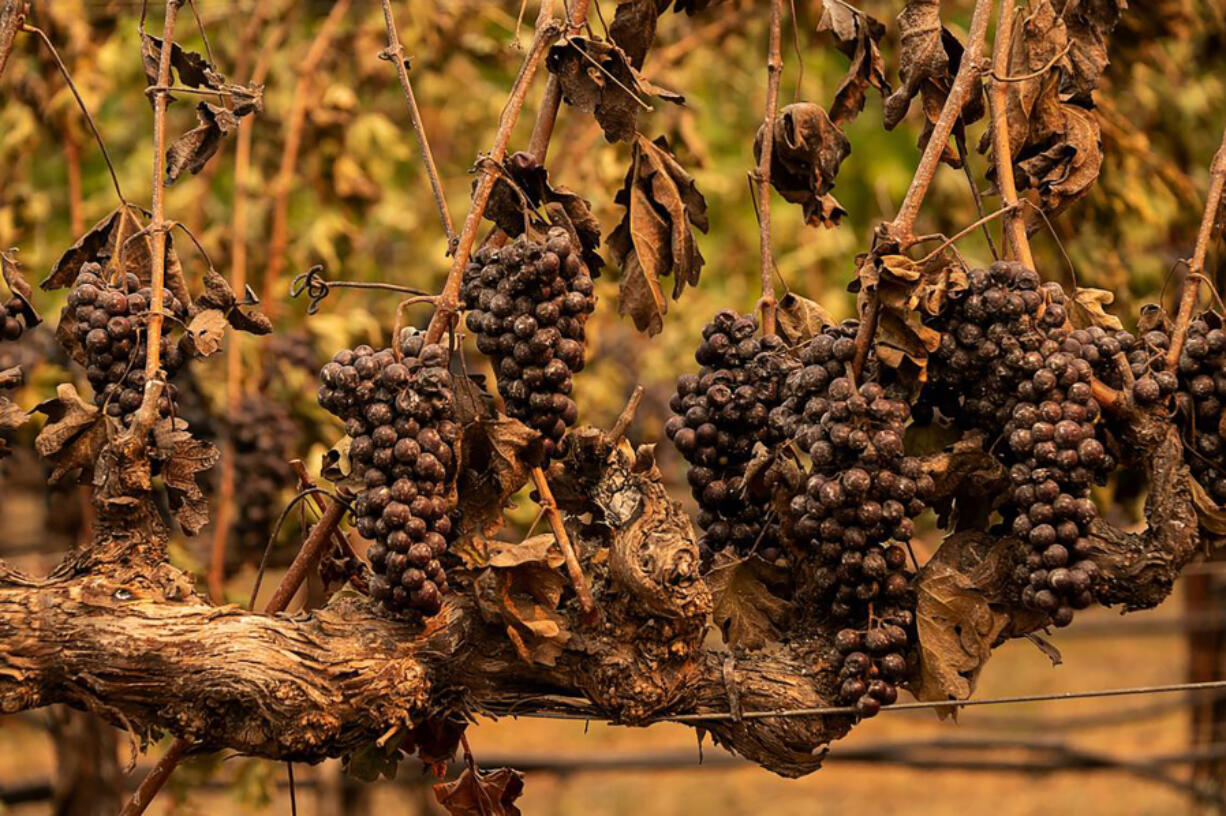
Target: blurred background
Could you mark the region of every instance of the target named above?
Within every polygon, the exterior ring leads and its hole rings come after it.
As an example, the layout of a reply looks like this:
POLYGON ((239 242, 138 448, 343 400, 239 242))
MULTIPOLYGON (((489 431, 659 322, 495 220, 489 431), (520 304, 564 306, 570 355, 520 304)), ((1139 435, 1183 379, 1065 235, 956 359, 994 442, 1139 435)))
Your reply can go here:
MULTIPOLYGON (((289 280, 318 263, 329 280, 384 281, 436 291, 447 270, 446 250, 393 67, 377 57, 387 39, 378 1, 356 0, 327 23, 333 3, 318 0, 197 0, 196 7, 218 70, 235 80, 265 82, 265 109, 251 123, 251 162, 245 178, 236 180, 233 137, 199 175, 184 177, 168 190, 166 215, 189 228, 216 269, 226 273, 242 240, 252 284, 279 327, 273 337, 240 341, 245 412, 226 416, 224 359, 203 360, 181 388, 184 415, 205 437, 241 439, 243 423, 276 428, 274 451, 237 467, 241 516, 227 536, 225 597, 243 603, 273 522, 295 491, 285 459, 302 458, 311 472, 343 431, 314 404, 314 371, 340 347, 389 340, 398 295, 336 288, 309 317, 304 299, 289 299, 289 280), (232 205, 240 181, 249 200, 245 228, 236 232, 232 205), (285 241, 272 228, 277 206, 287 208, 285 241)), ((1226 698, 1200 694, 987 707, 942 723, 930 712, 890 713, 863 725, 832 749, 828 769, 792 782, 733 760, 680 725, 631 729, 538 720, 480 722, 469 732, 478 763, 511 763, 530 772, 521 808, 527 814, 951 813, 1044 814, 1083 811, 1129 814, 1212 812, 1226 764, 1226 698)), ((1098 186, 1032 239, 1040 271, 1049 279, 1109 289, 1126 326, 1133 327, 1142 304, 1175 297, 1175 261, 1191 254, 1210 162, 1226 121, 1226 10, 1219 0, 1150 0, 1126 11, 1109 47, 1112 62, 1096 97, 1106 157, 1098 186)), ((675 377, 689 368, 702 326, 718 308, 751 309, 758 296, 758 232, 747 179, 765 96, 766 3, 726 0, 694 15, 666 13, 644 70, 654 81, 685 94, 686 107, 658 104, 638 118, 642 133, 666 136, 708 200, 711 230, 698 240, 706 262, 700 285, 671 305, 662 334, 648 340, 616 312, 616 270, 606 269, 589 332, 589 364, 576 389, 582 422, 610 425, 636 383, 647 390, 631 435, 638 442, 660 440, 675 377)), ((40 281, 63 251, 117 204, 102 157, 51 55, 21 35, 0 87, 0 249, 14 247, 30 281, 40 281)), ((394 5, 417 96, 454 219, 463 221, 476 158, 491 146, 496 121, 532 33, 537 3, 512 0, 422 0, 394 5)), ((1226 567, 1198 566, 1160 610, 1129 618, 1097 609, 1054 637, 1062 666, 1024 640, 1000 648, 983 675, 977 697, 1218 679, 1226 668, 1226 567)), ((880 128, 881 98, 871 95, 864 113, 846 128, 852 147, 833 192, 849 213, 835 230, 805 227, 799 208, 774 200, 774 254, 786 286, 821 302, 838 318, 854 312, 846 286, 877 222, 893 217, 918 159, 919 110, 892 133, 880 128)), ((139 0, 33 0, 29 22, 48 32, 104 137, 128 200, 149 203, 152 117, 140 59, 139 0)), ((18 814, 93 814, 143 773, 120 774, 130 754, 126 737, 80 713, 42 711, 0 720, 0 810, 18 814)), ((88 501, 75 487, 48 492, 26 429, 0 467, 0 556, 27 570, 47 569, 88 534, 88 501)), ((284 764, 214 756, 185 764, 150 813, 289 813, 284 764)), ((630 147, 606 142, 592 118, 563 108, 548 162, 550 177, 588 197, 606 236, 622 215, 612 200, 624 177, 630 147)), ((425 778, 408 762, 397 780, 364 785, 343 779, 337 763, 296 770, 299 813, 437 812, 425 778)), ((782 103, 803 100, 829 104, 847 61, 817 29, 821 2, 795 0, 795 18, 786 24, 782 103)), ((80 376, 57 351, 50 327, 0 346, 0 369, 23 363, 29 382, 14 398, 28 408, 80 376)), ((963 171, 940 169, 916 231, 952 234, 978 217, 963 171)), ((858 7, 888 24, 881 46, 891 81, 897 83, 895 16, 902 3, 867 0, 858 7)), ((216 530, 174 541, 175 561, 204 575, 216 530)), ((294 512, 273 544, 272 564, 287 564, 300 537, 301 515, 294 512)), ((1114 497, 1109 488, 1098 497, 1119 522, 1135 521, 1142 496, 1114 497)), ((670 445, 658 454, 679 501, 690 502, 682 468, 670 445)), ((537 76, 511 147, 525 147, 544 77, 537 76)), ((199 280, 208 263, 181 237, 177 245, 189 280, 199 280)), ((204 54, 206 46, 186 7, 175 39, 204 54)), ((986 162, 974 151, 983 123, 969 129, 970 173, 984 192, 986 162)), ((946 24, 963 37, 971 3, 943 3, 946 24)), ((196 125, 192 104, 171 107, 172 137, 196 125)), ((36 292, 35 302, 53 328, 64 294, 36 292)), ((980 232, 958 244, 972 262, 992 260, 980 232)), ((1220 240, 1205 269, 1223 285, 1220 240)), ((526 499, 512 518, 525 526, 535 513, 526 499)), ((155 2, 148 27, 160 33, 162 12, 155 2)), ((420 306, 406 317, 422 326, 429 316, 420 306)), ((137 761, 143 769, 161 752, 153 747, 137 761)))

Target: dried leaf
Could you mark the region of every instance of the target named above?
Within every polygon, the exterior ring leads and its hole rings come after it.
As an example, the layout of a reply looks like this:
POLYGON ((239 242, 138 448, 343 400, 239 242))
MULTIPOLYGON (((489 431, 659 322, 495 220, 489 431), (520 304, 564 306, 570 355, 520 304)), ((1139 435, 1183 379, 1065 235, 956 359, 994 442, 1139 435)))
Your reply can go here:
POLYGON ((824 4, 823 13, 817 28, 818 32, 830 31, 837 46, 850 60, 849 70, 836 90, 834 100, 830 107, 830 118, 836 126, 852 120, 864 109, 868 87, 875 87, 886 98, 891 92, 878 44, 886 29, 878 20, 839 0, 827 0, 824 4))
MULTIPOLYGON (((811 225, 836 226, 846 213, 828 193, 833 187, 840 165, 850 152, 850 144, 841 130, 830 118, 822 107, 814 103, 802 102, 786 106, 775 120, 772 130, 771 184, 785 200, 802 205, 806 222, 811 225)), ((755 162, 760 158, 765 132, 764 124, 756 134, 754 145, 755 162)))
MULTIPOLYGON (((201 54, 182 48, 178 43, 172 43, 170 63, 173 70, 182 84, 195 88, 221 89, 226 81, 201 54)), ((141 48, 143 64, 149 85, 155 85, 158 78, 158 68, 163 42, 161 38, 142 32, 141 48)))
POLYGON ((546 533, 536 535, 517 543, 513 542, 495 541, 488 542, 488 566, 504 569, 535 563, 543 564, 550 569, 555 569, 561 566, 565 561, 555 538, 552 534, 546 533))
POLYGON ((226 316, 218 309, 206 309, 196 313, 188 325, 187 331, 197 354, 202 357, 209 357, 220 348, 227 323, 226 316))
POLYGON ((35 449, 39 455, 56 465, 48 482, 55 485, 71 474, 79 472, 81 482, 88 482, 98 456, 108 437, 107 427, 98 408, 84 401, 71 384, 60 384, 57 388, 57 396, 38 405, 34 410, 46 415, 48 420, 35 439, 35 449))
POLYGON ((1106 50, 1106 39, 1120 19, 1122 9, 1128 6, 1125 0, 1071 0, 1064 4, 1062 15, 1069 35, 1070 49, 1068 57, 1070 69, 1063 78, 1060 89, 1066 100, 1086 108, 1093 108, 1092 95, 1108 62, 1106 50))
POLYGON ((1070 317, 1073 324, 1080 328, 1095 326, 1111 331, 1118 331, 1123 329, 1122 321, 1104 308, 1114 302, 1115 296, 1113 292, 1097 288, 1077 287, 1071 300, 1078 308, 1071 310, 1070 317))
POLYGON ((159 423, 159 430, 170 448, 169 457, 163 461, 161 475, 167 487, 171 510, 179 524, 188 535, 196 535, 208 522, 208 502, 197 480, 197 475, 210 469, 221 458, 218 449, 209 443, 194 438, 188 430, 170 427, 168 419, 159 423))
POLYGON ((617 6, 613 21, 609 24, 609 36, 626 54, 634 68, 641 70, 647 53, 654 40, 659 12, 657 0, 624 0, 617 6))
POLYGON ((991 606, 976 580, 994 566, 991 559, 1000 557, 998 550, 981 557, 973 545, 981 540, 970 536, 951 536, 941 546, 921 571, 915 582, 917 601, 916 615, 920 660, 920 683, 914 692, 920 701, 965 700, 972 694, 980 672, 990 656, 993 643, 1009 623, 1008 614, 991 606))
POLYGON ((637 137, 637 118, 648 97, 655 96, 675 104, 684 104, 684 97, 647 80, 632 63, 631 57, 615 42, 574 36, 568 38, 551 48, 546 60, 546 68, 558 77, 564 99, 574 107, 594 115, 603 130, 607 141, 629 141, 637 137))
MULTIPOLYGON (((499 414, 493 417, 477 419, 462 427, 458 484, 460 522, 458 536, 460 542, 475 536, 485 537, 495 534, 503 525, 503 510, 511 496, 527 483, 533 462, 538 460, 539 433, 515 419, 499 414)), ((464 550, 462 544, 457 547, 457 553, 464 550)))
POLYGON ((692 179, 676 160, 663 136, 653 142, 639 135, 635 143, 631 165, 623 188, 614 200, 627 209, 622 220, 609 237, 610 250, 622 273, 619 313, 631 316, 639 330, 654 336, 661 331, 667 306, 660 279, 671 274, 674 279, 672 298, 678 299, 687 284, 696 286, 704 261, 691 230, 693 226, 704 232, 708 229, 705 200, 692 179))
POLYGON ((724 640, 729 646, 751 650, 763 648, 768 642, 777 641, 792 611, 791 604, 771 592, 761 573, 769 566, 755 557, 744 557, 729 550, 724 550, 716 554, 715 563, 705 579, 713 598, 712 620, 723 634, 724 640))
POLYGON ((923 267, 903 254, 863 255, 856 277, 848 289, 858 293, 857 305, 862 315, 874 297, 879 307, 878 330, 874 337, 875 349, 879 359, 888 366, 898 368, 905 364, 911 367, 916 378, 921 382, 926 378, 927 355, 938 347, 941 335, 923 322, 924 313, 935 314, 941 310, 949 293, 967 287, 966 275, 961 269, 948 265, 939 257, 923 267))
POLYGON ((205 310, 212 309, 219 310, 225 314, 226 320, 233 329, 256 335, 263 335, 272 332, 272 325, 268 318, 250 303, 239 303, 227 279, 210 266, 203 276, 204 291, 194 304, 197 309, 205 310))
POLYGON ((436 784, 433 788, 437 801, 452 816, 520 816, 521 810, 513 804, 522 794, 524 784, 523 774, 511 768, 500 768, 488 771, 466 768, 454 782, 436 784))
POLYGON ((779 302, 777 314, 778 330, 781 336, 792 346, 816 337, 827 326, 835 325, 838 321, 823 307, 819 303, 789 291, 779 302))
POLYGON ((222 107, 201 101, 197 106, 197 116, 201 124, 175 139, 167 149, 166 158, 166 185, 172 185, 185 170, 194 175, 201 171, 209 159, 217 152, 223 138, 237 131, 239 119, 234 113, 222 107))
POLYGON ((1215 536, 1226 537, 1226 510, 1219 506, 1209 495, 1202 485, 1195 479, 1187 480, 1191 486, 1192 496, 1200 527, 1215 536))

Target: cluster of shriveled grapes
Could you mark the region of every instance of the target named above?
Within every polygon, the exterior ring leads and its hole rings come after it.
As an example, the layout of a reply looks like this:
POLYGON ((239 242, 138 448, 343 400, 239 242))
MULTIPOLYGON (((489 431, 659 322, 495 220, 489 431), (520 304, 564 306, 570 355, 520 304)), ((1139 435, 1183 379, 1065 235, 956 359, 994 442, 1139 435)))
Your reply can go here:
POLYGON ((1184 345, 1177 363, 1180 397, 1179 406, 1187 418, 1184 428, 1184 440, 1190 452, 1186 459, 1192 474, 1219 504, 1226 504, 1226 442, 1223 438, 1223 407, 1226 402, 1226 331, 1222 327, 1220 318, 1212 314, 1199 317, 1190 323, 1184 345))
MULTIPOLYGON (((143 401, 147 350, 147 330, 152 291, 130 273, 120 274, 115 282, 107 281, 99 264, 90 263, 83 266, 69 293, 67 312, 85 358, 86 375, 94 391, 95 403, 108 414, 127 425, 143 401)), ((170 378, 186 363, 186 355, 170 336, 172 321, 164 321, 160 341, 162 367, 170 378)), ((171 416, 175 397, 174 385, 167 384, 158 406, 160 416, 171 416)), ((184 309, 170 292, 166 292, 164 302, 166 313, 181 315, 184 309)))
POLYGON ((791 357, 779 353, 785 345, 777 336, 756 337, 758 326, 756 318, 724 309, 703 330, 703 340, 694 357, 701 367, 699 373, 682 375, 669 405, 674 414, 665 425, 666 434, 689 464, 688 481, 700 506, 697 522, 704 531, 700 544, 705 556, 731 545, 744 554, 753 550, 771 561, 780 557, 778 521, 769 512, 770 495, 752 495, 744 475, 758 441, 772 447, 785 439, 769 423, 771 411, 779 404, 781 388, 787 372, 797 365, 791 357))
POLYGON ((430 616, 440 611, 448 583, 441 561, 453 531, 447 495, 457 467, 455 448, 458 435, 448 363, 449 353, 445 345, 425 344, 423 335, 407 328, 399 339, 399 360, 391 348, 377 351, 366 345, 339 352, 320 371, 319 404, 343 420, 350 439, 349 455, 353 470, 364 486, 352 505, 359 534, 374 541, 367 554, 375 575, 370 587, 372 597, 392 614, 430 616))
POLYGON ((896 685, 907 673, 906 649, 912 638, 913 616, 909 609, 910 578, 906 570, 907 553, 902 545, 914 534, 913 518, 923 510, 934 489, 932 478, 923 472, 917 459, 905 455, 903 434, 911 413, 906 401, 890 394, 879 382, 869 381, 857 388, 842 371, 854 354, 854 324, 847 324, 819 337, 800 350, 803 367, 789 377, 780 414, 800 409, 793 419, 779 419, 793 430, 793 438, 812 458, 812 470, 803 492, 792 499, 790 541, 805 550, 816 566, 809 589, 819 602, 828 603, 832 618, 845 626, 836 634, 836 646, 842 654, 840 702, 855 705, 862 716, 871 716, 897 699, 896 685))
POLYGON ((261 552, 267 544, 279 512, 281 491, 293 483, 293 472, 289 462, 298 429, 288 413, 278 402, 261 395, 252 395, 244 398, 229 419, 234 453, 234 479, 243 496, 235 529, 238 548, 250 552, 261 552))
POLYGON ((1095 423, 1101 411, 1089 383, 1095 369, 1108 370, 1126 342, 1101 330, 1073 330, 1067 325, 1066 296, 1056 283, 1041 284, 1037 274, 1016 263, 1000 262, 968 274, 968 288, 957 296, 936 324, 944 333, 930 373, 935 385, 927 390, 942 415, 1006 440, 998 451, 1010 466, 1011 487, 1000 508, 1015 533, 1032 548, 1017 572, 1023 603, 1049 614, 1056 626, 1071 623, 1074 611, 1092 603, 1093 564, 1085 558, 1089 555, 1088 528, 1097 513, 1089 496, 1090 486, 1113 470, 1114 462, 1102 443, 1095 423))
POLYGON ((592 279, 566 229, 551 228, 543 244, 524 238, 500 249, 481 249, 466 268, 461 292, 467 311, 466 325, 476 336, 477 348, 493 361, 499 392, 504 399, 506 413, 541 432, 546 457, 560 457, 565 434, 577 419, 577 407, 571 396, 573 377, 585 364, 585 322, 595 306, 592 279))

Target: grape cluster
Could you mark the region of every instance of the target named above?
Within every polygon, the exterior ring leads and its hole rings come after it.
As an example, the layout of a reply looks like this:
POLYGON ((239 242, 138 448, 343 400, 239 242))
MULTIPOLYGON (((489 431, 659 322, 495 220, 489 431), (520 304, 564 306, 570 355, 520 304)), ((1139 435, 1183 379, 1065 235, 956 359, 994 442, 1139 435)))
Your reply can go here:
POLYGON ((422 334, 407 328, 399 339, 399 360, 391 348, 377 351, 366 345, 339 352, 320 371, 319 404, 344 421, 351 440, 349 454, 354 473, 364 486, 353 505, 358 533, 374 542, 367 552, 375 576, 370 585, 371 595, 391 614, 431 616, 439 612, 448 583, 441 561, 453 531, 447 496, 457 468, 455 447, 458 435, 448 362, 449 352, 444 345, 426 344, 422 334))
MULTIPOLYGON (((1149 406, 1165 401, 1180 388, 1179 376, 1167 368, 1166 355, 1170 346, 1170 338, 1162 329, 1152 329, 1141 336, 1126 357, 1134 376, 1133 395, 1136 405, 1149 406)), ((1191 373, 1194 358, 1185 352, 1182 356, 1188 357, 1187 372, 1191 373)))
POLYGON ((778 405, 785 374, 797 365, 792 358, 780 353, 786 344, 777 336, 756 337, 758 325, 754 317, 723 309, 706 325, 695 358, 701 367, 698 373, 681 375, 669 406, 673 414, 665 425, 666 434, 690 466, 686 477, 701 508, 696 521, 705 532, 699 544, 706 555, 731 545, 744 554, 754 549, 767 560, 779 558, 779 523, 770 517, 768 486, 758 495, 750 491, 744 475, 758 441, 772 447, 784 439, 770 423, 771 411, 778 405))
POLYGON ((234 477, 244 496, 236 523, 236 541, 240 549, 252 553, 264 550, 277 519, 280 492, 292 483, 293 472, 289 463, 298 429, 286 410, 276 401, 260 395, 244 397, 230 418, 232 443, 234 450, 234 477))
MULTIPOLYGON (((128 424, 143 400, 147 349, 148 312, 152 297, 151 289, 141 286, 139 279, 131 273, 121 273, 115 283, 106 280, 99 265, 90 263, 83 266, 68 296, 69 319, 85 357, 86 375, 94 391, 95 402, 108 415, 128 424)), ((170 336, 170 321, 164 321, 160 341, 162 366, 168 377, 174 375, 186 361, 186 355, 170 336)), ((175 388, 168 383, 157 407, 161 416, 170 416, 174 408, 175 388)), ((172 293, 165 292, 164 307, 170 314, 181 315, 184 310, 172 293)))
POLYGON ((1219 504, 1226 504, 1226 442, 1223 438, 1223 406, 1226 401, 1226 333, 1218 316, 1208 313, 1190 322, 1184 346, 1177 362, 1181 408, 1188 420, 1185 425, 1185 441, 1191 452, 1186 459, 1193 476, 1219 504))
POLYGON ((578 418, 577 406, 570 396, 574 377, 585 365, 585 323, 595 306, 592 279, 566 229, 552 227, 543 244, 524 238, 499 249, 483 248, 466 267, 461 293, 467 310, 466 325, 476 336, 477 350, 491 358, 507 414, 542 432, 546 457, 560 457, 565 434, 578 418))

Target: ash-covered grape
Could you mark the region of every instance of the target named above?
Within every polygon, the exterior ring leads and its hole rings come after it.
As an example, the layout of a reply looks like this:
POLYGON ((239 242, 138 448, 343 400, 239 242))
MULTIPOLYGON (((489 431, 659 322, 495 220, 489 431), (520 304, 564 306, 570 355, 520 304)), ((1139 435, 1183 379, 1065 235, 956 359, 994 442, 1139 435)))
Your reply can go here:
POLYGON ((399 357, 390 348, 377 351, 367 345, 341 351, 320 372, 319 404, 345 422, 352 468, 365 485, 353 503, 357 531, 374 542, 367 552, 374 575, 370 594, 391 614, 432 616, 440 610, 448 581, 441 561, 453 533, 447 490, 455 477, 457 430, 446 346, 425 343, 423 334, 407 328, 399 339, 399 357))
POLYGON ((700 508, 697 521, 704 532, 700 545, 706 555, 730 546, 743 553, 753 551, 772 561, 780 556, 779 525, 770 510, 769 485, 757 494, 745 480, 746 468, 759 441, 771 449, 785 438, 770 424, 770 413, 779 403, 784 378, 797 365, 792 358, 781 353, 785 344, 778 336, 757 337, 757 319, 724 309, 703 330, 703 340, 694 356, 701 370, 680 377, 669 407, 673 413, 665 427, 667 435, 690 466, 686 476, 700 508))
POLYGON ((596 306, 592 279, 567 230, 555 227, 549 231, 544 243, 522 238, 500 249, 481 249, 467 267, 461 291, 467 312, 466 325, 476 336, 477 349, 491 359, 507 414, 542 432, 545 456, 560 457, 565 433, 577 421, 578 408, 571 396, 574 377, 585 365, 585 323, 596 306))
POLYGON ((14 295, 0 309, 0 341, 16 341, 21 338, 27 327, 24 306, 19 298, 14 295))
MULTIPOLYGON (((115 281, 108 280, 98 264, 90 263, 83 266, 69 293, 66 314, 85 359, 85 373, 93 389, 95 402, 108 415, 128 424, 143 400, 148 337, 148 321, 153 292, 130 273, 120 273, 115 281)), ((163 320, 159 360, 169 379, 186 363, 186 355, 170 336, 173 321, 163 320)), ((175 388, 169 382, 158 404, 159 416, 167 417, 174 412, 175 388)), ((185 311, 171 292, 164 292, 164 307, 167 314, 182 315, 185 311)))
POLYGON ((1184 442, 1189 452, 1185 459, 1193 476, 1217 503, 1226 505, 1226 440, 1223 435, 1223 406, 1226 401, 1226 331, 1219 316, 1208 313, 1191 321, 1183 348, 1177 362, 1178 394, 1177 405, 1181 416, 1184 442))

